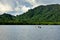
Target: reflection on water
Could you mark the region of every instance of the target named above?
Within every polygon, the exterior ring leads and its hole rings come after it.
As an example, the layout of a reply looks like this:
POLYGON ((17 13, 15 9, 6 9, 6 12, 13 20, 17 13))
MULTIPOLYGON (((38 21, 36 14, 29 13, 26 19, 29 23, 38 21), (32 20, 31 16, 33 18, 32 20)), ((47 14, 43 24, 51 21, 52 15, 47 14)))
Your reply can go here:
POLYGON ((60 40, 60 25, 17 25, 19 26, 15 25, 0 25, 0 40, 60 40), (39 26, 39 27, 38 28, 38 26, 39 26), (39 28, 40 27, 42 28, 39 28))

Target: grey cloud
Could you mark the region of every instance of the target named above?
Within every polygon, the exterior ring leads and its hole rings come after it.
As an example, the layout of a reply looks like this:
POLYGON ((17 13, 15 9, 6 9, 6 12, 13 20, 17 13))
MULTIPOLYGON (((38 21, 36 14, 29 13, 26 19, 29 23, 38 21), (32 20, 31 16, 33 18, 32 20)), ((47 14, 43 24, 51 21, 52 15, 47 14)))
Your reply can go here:
POLYGON ((36 0, 36 2, 40 4, 40 3, 45 4, 55 4, 53 3, 57 4, 58 3, 59 5, 60 1, 58 0, 36 0))
MULTIPOLYGON (((39 5, 46 4, 51 4, 56 3, 54 4, 59 3, 60 3, 60 0, 0 0, 0 3, 2 3, 0 6, 3 4, 4 6, 4 4, 8 4, 9 5, 8 8, 10 6, 15 13, 16 9, 15 11, 16 8, 19 10, 18 13, 23 13, 25 10, 22 10, 24 6, 25 8, 26 9, 30 8, 35 7, 35 6, 41 4, 39 5)), ((8 12, 10 13, 9 10, 8 12)), ((13 14, 13 13, 12 12, 12 14, 13 14)))

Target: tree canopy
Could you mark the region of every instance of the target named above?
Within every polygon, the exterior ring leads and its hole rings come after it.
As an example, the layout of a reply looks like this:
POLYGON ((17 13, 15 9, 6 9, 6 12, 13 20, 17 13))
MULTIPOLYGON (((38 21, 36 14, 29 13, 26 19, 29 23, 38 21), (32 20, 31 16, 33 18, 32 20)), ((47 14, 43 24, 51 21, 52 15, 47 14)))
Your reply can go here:
POLYGON ((20 24, 29 25, 41 25, 39 24, 43 25, 47 25, 45 24, 49 25, 54 24, 58 24, 56 25, 60 24, 60 5, 58 4, 53 4, 49 5, 44 5, 46 6, 42 5, 41 5, 33 9, 28 10, 28 12, 24 13, 21 15, 14 16, 9 14, 3 13, 5 14, 0 15, 0 24, 13 24, 22 25, 20 24))

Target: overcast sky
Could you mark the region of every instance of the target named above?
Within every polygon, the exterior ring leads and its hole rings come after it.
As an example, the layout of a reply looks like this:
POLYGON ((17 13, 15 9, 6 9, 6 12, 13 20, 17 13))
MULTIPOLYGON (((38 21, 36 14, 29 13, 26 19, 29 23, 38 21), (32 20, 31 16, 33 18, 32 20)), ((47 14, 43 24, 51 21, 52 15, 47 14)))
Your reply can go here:
POLYGON ((29 10, 30 9, 40 5, 53 4, 59 4, 60 2, 60 0, 0 0, 0 14, 7 13, 14 15, 22 14, 23 13, 29 10))

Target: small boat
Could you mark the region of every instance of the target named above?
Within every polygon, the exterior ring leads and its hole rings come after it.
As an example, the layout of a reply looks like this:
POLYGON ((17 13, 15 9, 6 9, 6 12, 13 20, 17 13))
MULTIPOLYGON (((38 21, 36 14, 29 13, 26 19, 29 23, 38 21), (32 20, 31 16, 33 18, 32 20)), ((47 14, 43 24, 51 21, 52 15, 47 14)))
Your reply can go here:
POLYGON ((38 26, 38 28, 41 28, 41 26, 38 26))

